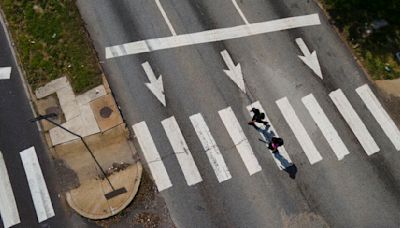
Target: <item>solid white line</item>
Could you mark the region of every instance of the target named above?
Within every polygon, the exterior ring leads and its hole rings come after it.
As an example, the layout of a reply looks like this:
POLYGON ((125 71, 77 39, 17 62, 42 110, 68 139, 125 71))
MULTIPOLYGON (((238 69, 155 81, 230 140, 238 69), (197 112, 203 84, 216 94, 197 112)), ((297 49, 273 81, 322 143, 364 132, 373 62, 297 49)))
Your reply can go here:
POLYGON ((176 36, 177 34, 174 29, 167 15, 160 2, 160 0, 155 0, 156 4, 165 20, 170 31, 173 36, 176 36))
POLYGON ((14 195, 9 178, 8 172, 5 164, 2 152, 0 150, 0 213, 3 223, 4 227, 7 228, 15 225, 20 223, 20 219, 14 195))
POLYGON ((256 158, 249 142, 244 133, 242 128, 241 128, 240 124, 230 106, 218 112, 222 121, 238 151, 250 175, 252 175, 262 170, 262 169, 258 162, 257 158, 256 158))
POLYGON ((191 153, 185 141, 181 131, 177 122, 176 121, 175 117, 171 117, 166 119, 161 122, 175 154, 180 165, 186 181, 189 186, 193 185, 202 181, 202 178, 198 170, 191 153))
MULTIPOLYGON (((276 136, 274 137, 279 137, 279 136, 276 131, 262 106, 261 107, 261 103, 258 101, 255 102, 250 105, 246 107, 251 115, 251 109, 254 108, 258 109, 262 112, 265 113, 265 121, 269 122, 270 128, 269 126, 268 133, 270 134, 276 136)), ((280 146, 282 147, 279 147, 279 152, 286 161, 290 164, 292 164, 292 161, 287 152, 284 146, 280 146)), ((271 152, 271 154, 275 161, 278 167, 282 170, 286 168, 287 167, 282 166, 282 164, 280 160, 278 160, 271 152)), ((269 139, 266 139, 263 133, 261 131, 260 133, 261 137, 265 140, 263 141, 269 142, 269 139)), ((264 124, 260 124, 256 123, 257 126, 261 128, 266 128, 264 126, 260 126, 264 124)), ((268 143, 266 145, 268 148, 268 143)))
POLYGON ((34 147, 31 147, 19 153, 21 158, 27 179, 34 205, 37 215, 39 223, 46 220, 51 217, 55 216, 50 196, 41 170, 37 155, 34 147))
POLYGON ((10 79, 11 69, 11 67, 0 67, 0 80, 10 79))
POLYGON ((244 37, 266 33, 314 25, 319 25, 320 22, 318 14, 311 14, 309 15, 292 17, 281 19, 264 22, 241 25, 233 27, 210 30, 194 33, 161 38, 156 38, 107 47, 105 51, 107 59, 126 55, 135 54, 177 47, 225 40, 244 37))
POLYGON ((246 24, 250 24, 246 18, 242 11, 239 7, 236 1, 237 0, 232 0, 232 2, 239 14, 245 23, 246 24))
POLYGON ((396 150, 400 150, 400 132, 396 125, 385 110, 370 88, 367 84, 366 84, 356 89, 356 91, 363 101, 371 113, 375 118, 387 136, 393 144, 395 146, 396 150))
POLYGON ((329 95, 335 105, 349 126, 367 154, 370 155, 379 151, 380 150, 378 146, 369 132, 365 125, 360 118, 342 91, 339 88, 338 90, 331 92, 329 95))
POLYGON ((155 145, 146 123, 143 121, 132 126, 132 127, 137 138, 143 154, 145 158, 154 180, 157 186, 159 192, 160 192, 171 187, 172 185, 163 162, 157 149, 155 145))
POLYGON ((222 182, 231 179, 231 175, 222 155, 204 119, 200 113, 193 115, 189 117, 201 142, 204 149, 205 150, 211 165, 216 175, 219 182, 222 182))
POLYGON ((277 104, 282 114, 289 126, 292 130, 299 143, 309 160, 310 164, 313 164, 322 160, 322 157, 316 148, 303 125, 300 121, 293 108, 286 97, 276 100, 276 104, 277 104))
POLYGON ((338 133, 330 121, 313 95, 310 94, 302 98, 303 103, 309 112, 314 121, 320 129, 325 138, 335 154, 339 160, 343 159, 349 152, 346 146, 338 134, 338 133))

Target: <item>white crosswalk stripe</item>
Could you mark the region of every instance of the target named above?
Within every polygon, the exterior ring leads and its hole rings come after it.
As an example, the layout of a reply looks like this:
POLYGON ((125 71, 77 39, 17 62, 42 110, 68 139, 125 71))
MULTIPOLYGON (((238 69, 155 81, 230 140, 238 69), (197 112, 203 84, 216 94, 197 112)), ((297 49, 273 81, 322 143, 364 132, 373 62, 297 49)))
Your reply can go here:
POLYGON ((378 146, 366 127, 356 112, 347 98, 339 88, 338 90, 331 92, 329 95, 335 105, 347 123, 350 127, 356 137, 367 154, 368 155, 372 155, 380 150, 378 146))
POLYGON ((244 133, 242 128, 234 113, 230 107, 222 110, 218 112, 222 121, 238 151, 250 175, 252 175, 262 170, 256 157, 255 156, 250 144, 244 133))
POLYGON ((163 162, 157 149, 147 126, 144 121, 133 125, 132 127, 138 140, 138 142, 141 148, 153 178, 157 186, 158 190, 160 192, 171 187, 172 185, 163 162))
POLYGON ((190 119, 198 136, 207 155, 211 165, 216 175, 219 182, 222 182, 232 178, 228 168, 225 163, 224 159, 205 121, 201 113, 190 116, 190 119))
POLYGON ((309 160, 310 164, 314 164, 322 160, 322 157, 316 148, 303 125, 300 121, 295 112, 293 108, 286 97, 285 97, 275 101, 289 126, 292 130, 294 134, 300 145, 304 151, 309 160))
POLYGON ((356 91, 363 101, 371 113, 380 125, 384 132, 393 144, 395 146, 396 150, 400 150, 400 132, 396 125, 384 109, 379 101, 366 83, 365 85, 358 87, 356 91))
POLYGON ((3 223, 4 227, 7 228, 15 225, 20 223, 20 219, 13 191, 10 182, 7 169, 4 160, 2 152, 0 150, 0 213, 3 223))
POLYGON ((40 166, 36 152, 34 147, 31 147, 19 153, 20 154, 25 172, 30 190, 37 215, 38 221, 39 223, 48 219, 55 216, 50 196, 48 192, 47 188, 40 166))
MULTIPOLYGON (((264 124, 260 124, 256 123, 257 126, 261 129, 260 134, 263 139, 267 142, 271 141, 270 140, 268 136, 272 136, 279 137, 279 136, 276 131, 262 106, 261 106, 261 102, 257 101, 246 107, 251 115, 251 109, 254 108, 258 109, 262 112, 265 113, 265 121, 269 122, 270 128, 265 132, 269 135, 265 135, 263 132, 265 131, 265 126, 260 126, 264 124)), ((292 161, 287 152, 284 146, 280 146, 282 147, 279 147, 279 153, 283 158, 284 159, 279 158, 279 160, 277 156, 271 153, 277 165, 281 170, 284 169, 292 164, 292 161)), ((267 145, 268 147, 268 142, 267 145)))
POLYGON ((185 141, 181 131, 177 122, 176 121, 175 117, 171 117, 166 119, 161 122, 172 147, 176 156, 187 183, 189 186, 193 185, 202 181, 202 178, 198 170, 191 153, 185 141))
POLYGON ((346 146, 338 134, 336 130, 333 126, 313 95, 311 94, 302 98, 303 103, 309 112, 314 121, 320 129, 325 138, 335 154, 336 154, 338 160, 342 160, 349 152, 346 146))

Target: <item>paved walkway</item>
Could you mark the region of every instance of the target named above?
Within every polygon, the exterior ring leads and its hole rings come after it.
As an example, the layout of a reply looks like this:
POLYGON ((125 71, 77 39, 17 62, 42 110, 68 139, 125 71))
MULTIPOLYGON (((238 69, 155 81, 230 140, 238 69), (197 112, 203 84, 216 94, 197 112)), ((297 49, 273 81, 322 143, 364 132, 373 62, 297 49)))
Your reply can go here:
POLYGON ((65 175, 73 178, 66 178, 66 196, 68 204, 79 214, 90 219, 105 219, 121 211, 132 201, 138 190, 142 172, 142 165, 135 158, 136 152, 129 139, 129 133, 124 124, 117 106, 106 83, 95 88, 81 95, 75 95, 67 78, 63 77, 55 80, 36 90, 38 112, 42 114, 57 113, 57 118, 53 120, 66 128, 82 136, 108 177, 114 189, 124 188, 126 192, 108 199, 104 196, 112 191, 112 189, 81 140, 66 131, 47 122, 42 123, 43 129, 47 132, 46 136, 48 144, 52 146, 53 157, 63 164, 65 175))

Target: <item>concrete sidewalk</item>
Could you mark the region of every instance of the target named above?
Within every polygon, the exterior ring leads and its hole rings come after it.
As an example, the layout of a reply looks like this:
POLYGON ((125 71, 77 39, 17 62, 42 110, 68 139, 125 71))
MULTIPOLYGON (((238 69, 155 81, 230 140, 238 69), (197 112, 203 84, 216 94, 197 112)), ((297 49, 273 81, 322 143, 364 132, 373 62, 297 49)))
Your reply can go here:
POLYGON ((57 113, 58 117, 53 120, 69 130, 83 137, 109 179, 114 189, 125 188, 127 192, 106 200, 105 194, 109 193, 112 189, 99 168, 79 138, 48 122, 42 120, 42 126, 46 134, 46 139, 51 148, 52 154, 58 164, 62 166, 60 175, 63 183, 68 204, 79 214, 90 219, 105 219, 123 210, 134 198, 138 190, 142 172, 142 167, 137 158, 137 154, 129 139, 129 135, 106 81, 101 85, 81 95, 75 96, 68 80, 64 77, 55 80, 36 90, 35 94, 38 99, 36 103, 39 114, 57 113))

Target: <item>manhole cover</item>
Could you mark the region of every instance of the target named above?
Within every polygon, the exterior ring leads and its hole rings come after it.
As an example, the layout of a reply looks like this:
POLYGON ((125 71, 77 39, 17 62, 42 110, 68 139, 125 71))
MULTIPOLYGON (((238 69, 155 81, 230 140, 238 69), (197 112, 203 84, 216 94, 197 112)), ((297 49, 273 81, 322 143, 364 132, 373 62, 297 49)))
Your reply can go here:
POLYGON ((106 118, 110 117, 111 113, 112 115, 113 110, 110 108, 106 106, 106 107, 101 108, 100 111, 100 115, 102 118, 106 118))

